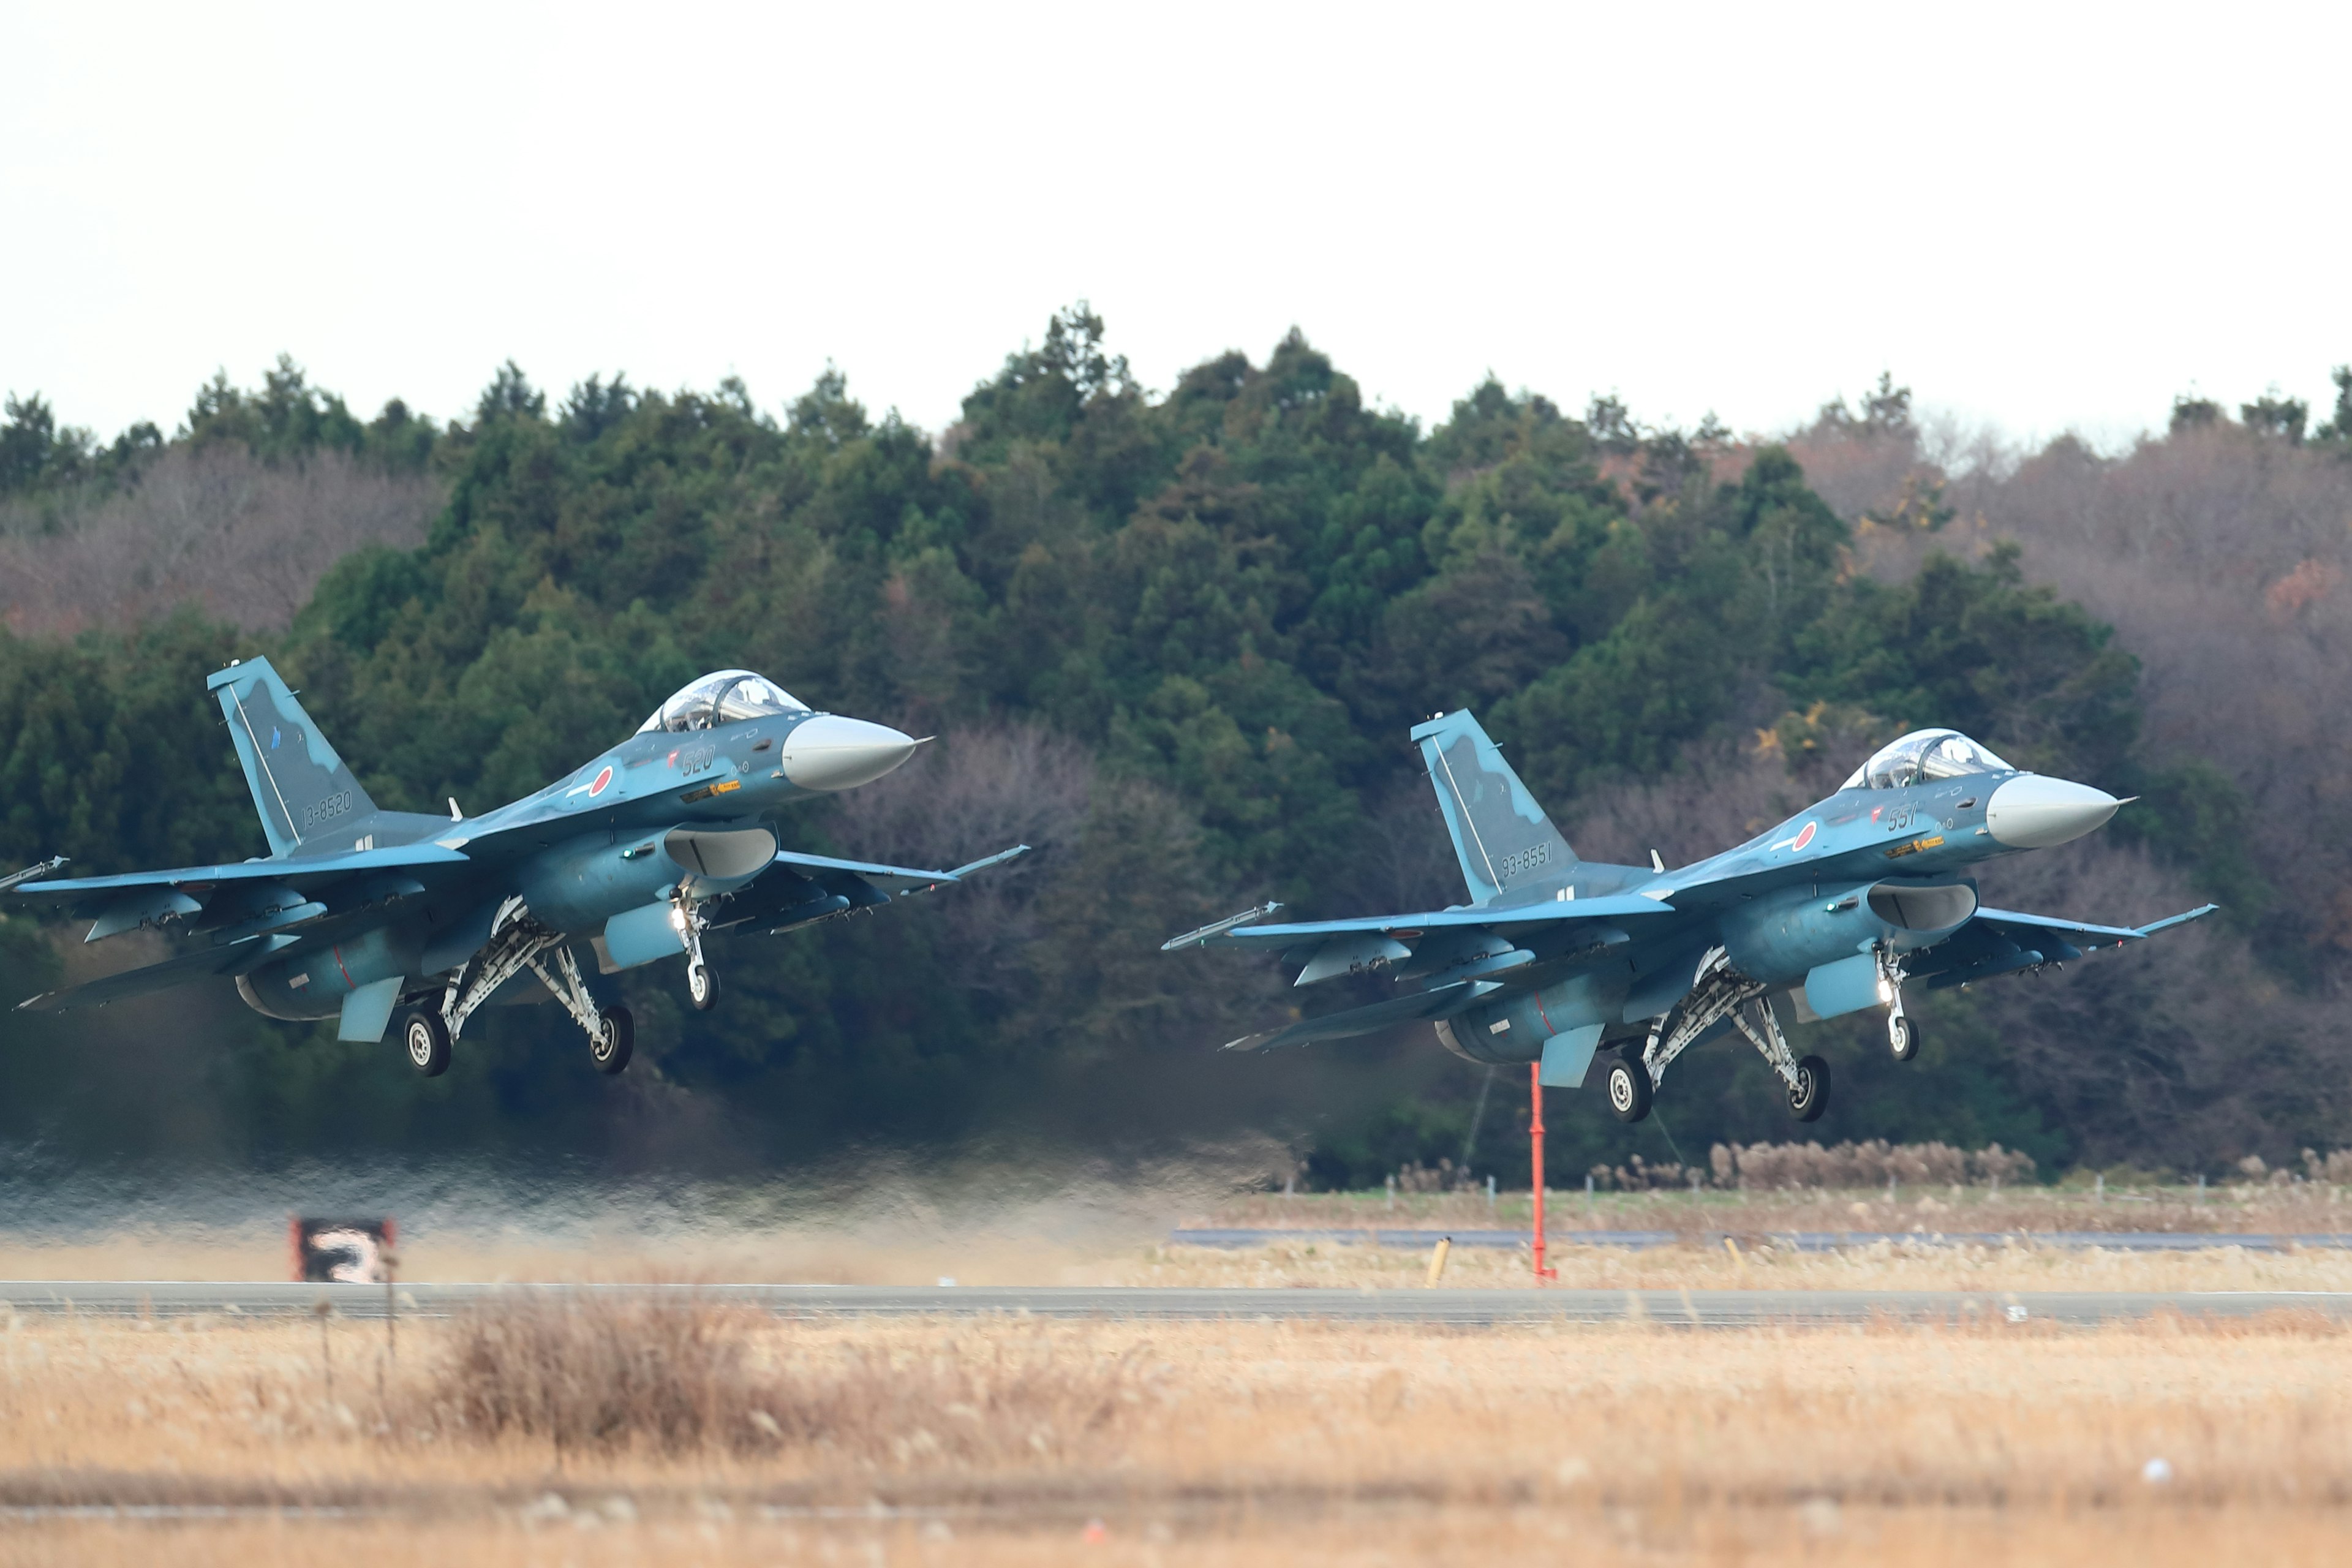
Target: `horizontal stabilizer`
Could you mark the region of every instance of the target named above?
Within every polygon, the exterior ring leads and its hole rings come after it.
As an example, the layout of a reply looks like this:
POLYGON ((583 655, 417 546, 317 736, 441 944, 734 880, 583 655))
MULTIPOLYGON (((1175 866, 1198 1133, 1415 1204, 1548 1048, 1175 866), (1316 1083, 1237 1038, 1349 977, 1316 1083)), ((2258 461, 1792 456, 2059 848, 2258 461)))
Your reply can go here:
POLYGON ((1423 992, 1412 993, 1374 1004, 1294 1022, 1285 1027, 1244 1037, 1228 1043, 1223 1049, 1262 1049, 1369 1034, 1395 1025, 1437 1018, 1465 1007, 1482 994, 1496 988, 1493 983, 1465 979, 1423 992))
POLYGON ((166 990, 205 978, 244 973, 299 940, 291 935, 251 936, 228 944, 184 954, 156 963, 115 973, 79 985, 37 995, 18 1004, 18 1011, 62 1012, 111 1003, 166 990))
POLYGON ((1322 921, 1247 925, 1220 931, 1205 927, 1209 934, 1192 933, 1167 945, 1196 941, 1205 946, 1231 946, 1253 949, 1284 948, 1313 939, 1358 933, 1407 937, 1436 930, 1488 929, 1502 931, 1552 926, 1578 921, 1636 919, 1675 913, 1671 904, 1642 895, 1615 895, 1587 900, 1554 900, 1518 906, 1396 914, 1322 921))

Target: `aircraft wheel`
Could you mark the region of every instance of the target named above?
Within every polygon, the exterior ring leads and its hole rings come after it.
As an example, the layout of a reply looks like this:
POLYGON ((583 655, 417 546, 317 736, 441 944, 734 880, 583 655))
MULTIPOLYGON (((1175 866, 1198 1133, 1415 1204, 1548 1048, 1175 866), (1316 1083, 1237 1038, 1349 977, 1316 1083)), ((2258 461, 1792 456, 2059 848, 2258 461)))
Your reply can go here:
POLYGON ((715 1005, 720 988, 715 971, 706 962, 689 962, 687 977, 689 1000, 698 1011, 709 1011, 715 1005))
POLYGON ((1808 1055, 1797 1063, 1797 1083, 1789 1089, 1790 1109, 1795 1120, 1805 1122, 1816 1121, 1825 1110, 1832 1079, 1829 1066, 1822 1057, 1808 1055))
POLYGON ((1622 1121, 1631 1123, 1642 1121, 1651 1111, 1654 1095, 1654 1084, 1645 1064, 1637 1053, 1626 1052, 1619 1055, 1608 1070, 1606 1080, 1607 1092, 1612 1111, 1622 1121))
POLYGON ((403 1023, 402 1037, 404 1049, 412 1066, 423 1075, 429 1078, 443 1075, 450 1065, 452 1046, 446 1025, 438 1011, 417 1009, 409 1013, 403 1023))
POLYGON ((634 1016, 626 1007, 616 1005, 603 1011, 600 1016, 601 1030, 589 1041, 592 1060, 597 1070, 608 1076, 617 1074, 625 1068, 632 1058, 634 1047, 634 1016))
POLYGON ((1920 1039, 1916 1023, 1906 1014, 1891 1014, 1888 1020, 1888 1035, 1890 1048, 1894 1059, 1899 1062, 1907 1062, 1915 1059, 1919 1050, 1920 1039))

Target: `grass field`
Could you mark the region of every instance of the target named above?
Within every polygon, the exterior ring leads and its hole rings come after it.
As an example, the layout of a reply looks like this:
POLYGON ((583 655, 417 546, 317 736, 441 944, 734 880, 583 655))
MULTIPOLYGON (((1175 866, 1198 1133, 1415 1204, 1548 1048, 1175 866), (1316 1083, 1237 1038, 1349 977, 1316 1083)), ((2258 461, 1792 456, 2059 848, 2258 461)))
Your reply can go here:
MULTIPOLYGON (((0 1310, 0 1564, 138 1561, 269 1566, 356 1555, 383 1565, 841 1563, 1404 1563, 1514 1555, 1609 1564, 2337 1562, 2352 1552, 2352 1335, 2313 1316, 2068 1330, 2045 1323, 1691 1332, 1659 1327, 1493 1329, 1252 1322, 1117 1325, 1003 1320, 789 1324, 700 1307, 659 1319, 541 1321, 495 1316, 404 1323, 394 1358, 378 1326, 348 1321, 91 1321, 0 1310)), ((1772 1231, 1937 1232, 2128 1228, 2284 1233, 2351 1229, 2339 1189, 2305 1184, 2219 1191, 2013 1192, 1554 1194, 1555 1227, 1675 1231, 1684 1240, 1644 1251, 1565 1246, 1553 1252, 1563 1286, 2352 1289, 2352 1253, 2206 1250, 2183 1255, 1886 1242, 1827 1255, 1773 1250, 1772 1231)), ((414 1278, 676 1278, 1051 1284, 1419 1286, 1427 1255, 1301 1237, 1234 1252, 1170 1243, 1169 1224, 1489 1228, 1525 1223, 1526 1197, 1252 1195, 1070 1242, 1034 1230, 742 1230, 662 1247, 420 1235, 404 1247, 414 1278)), ((198 1235, 0 1247, 0 1277, 282 1278, 276 1237, 198 1235)), ((1523 1252, 1456 1248, 1448 1286, 1525 1284, 1523 1252)))
POLYGON ((1599 1563, 1855 1563, 2336 1561, 2352 1543, 2352 1336, 2313 1318, 2064 1331, 2039 1324, 1694 1334, 1656 1328, 1477 1330, 1272 1323, 1094 1325, 1005 1321, 785 1325, 699 1309, 671 1323, 410 1324, 388 1365, 380 1325, 110 1323, 17 1317, 0 1336, 0 1562, 309 1563, 358 1552, 379 1563, 733 1562, 1427 1562, 1527 1551, 1599 1563), (97 1504, 229 1509, 217 1517, 92 1518, 54 1511, 97 1504), (344 1510, 323 1519, 236 1510, 344 1510))

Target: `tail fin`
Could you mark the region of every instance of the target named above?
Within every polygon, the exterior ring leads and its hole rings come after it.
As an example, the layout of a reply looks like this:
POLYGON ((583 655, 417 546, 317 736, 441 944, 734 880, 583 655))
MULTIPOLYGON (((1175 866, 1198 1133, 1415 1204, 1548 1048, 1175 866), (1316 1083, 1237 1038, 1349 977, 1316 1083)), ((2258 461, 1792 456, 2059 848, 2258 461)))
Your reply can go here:
POLYGON ((1478 723, 1466 710, 1458 710, 1415 725, 1411 736, 1419 743, 1475 906, 1486 906, 1511 893, 1567 882, 1578 863, 1577 857, 1478 723))
POLYGON ((256 658, 214 672, 206 683, 219 701, 274 856, 286 856, 311 843, 335 843, 343 837, 339 830, 375 813, 375 805, 266 658, 256 658))

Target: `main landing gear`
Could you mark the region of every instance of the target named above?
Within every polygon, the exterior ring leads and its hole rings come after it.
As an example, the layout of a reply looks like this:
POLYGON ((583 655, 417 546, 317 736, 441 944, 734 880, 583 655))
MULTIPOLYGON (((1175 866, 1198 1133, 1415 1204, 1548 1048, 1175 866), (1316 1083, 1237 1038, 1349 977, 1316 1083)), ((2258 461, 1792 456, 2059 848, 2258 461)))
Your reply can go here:
POLYGON ((1631 1123, 1644 1120, 1651 1111, 1654 1090, 1654 1085, 1640 1055, 1629 1049, 1619 1054, 1608 1070, 1606 1088, 1612 1112, 1622 1121, 1631 1123))
POLYGON ((1829 1066, 1820 1056, 1796 1057, 1782 1032, 1765 985, 1732 970, 1724 949, 1715 948, 1701 960, 1691 992, 1654 1026, 1644 1048, 1624 1047, 1607 1072, 1606 1088, 1612 1112, 1622 1121, 1637 1122, 1647 1117, 1664 1071, 1682 1052, 1727 1020, 1756 1047, 1784 1084, 1792 1117, 1806 1123, 1818 1120, 1827 1108, 1831 1080, 1829 1066))
POLYGON ((617 1005, 600 1008, 586 985, 568 939, 534 921, 520 898, 511 898, 498 911, 488 942, 452 975, 437 1005, 414 1007, 402 1020, 401 1037, 411 1065, 425 1077, 439 1077, 449 1066, 453 1043, 461 1037, 466 1021, 500 988, 525 970, 535 975, 588 1036, 592 1064, 603 1074, 617 1074, 627 1066, 634 1049, 634 1021, 629 1010, 617 1005))
POLYGON ((446 1026, 438 1012, 418 1009, 406 1014, 401 1033, 404 1048, 412 1066, 425 1077, 437 1077, 446 1072, 450 1063, 452 1041, 446 1026))

